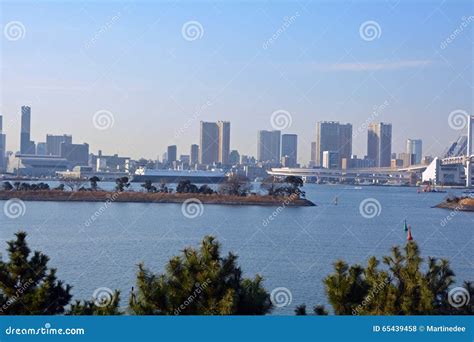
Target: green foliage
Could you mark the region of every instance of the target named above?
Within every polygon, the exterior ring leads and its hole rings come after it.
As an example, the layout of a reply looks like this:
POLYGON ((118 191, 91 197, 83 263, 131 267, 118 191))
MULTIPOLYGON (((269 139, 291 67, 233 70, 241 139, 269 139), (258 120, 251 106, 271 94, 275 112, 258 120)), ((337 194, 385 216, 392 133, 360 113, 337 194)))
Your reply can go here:
POLYGON ((19 232, 15 234, 16 239, 8 242, 8 250, 9 259, 7 263, 0 259, 0 314, 13 315, 46 315, 63 314, 65 306, 69 303, 71 296, 70 292, 71 286, 62 284, 64 282, 56 280, 56 269, 48 268, 47 264, 50 258, 36 250, 30 258, 31 251, 26 244, 26 232, 19 232))
POLYGON ((116 191, 121 192, 123 192, 125 188, 127 188, 130 186, 129 179, 128 177, 121 177, 116 179, 116 191))
MULTIPOLYGON (((384 270, 379 269, 379 261, 374 257, 370 258, 366 269, 358 265, 348 266, 344 261, 337 261, 334 266, 335 272, 324 279, 328 299, 336 315, 428 315, 451 314, 474 314, 472 299, 474 292, 470 282, 465 282, 464 287, 470 295, 471 302, 460 308, 453 307, 448 300, 449 287, 454 284, 454 272, 450 269, 448 261, 428 258, 427 272, 423 272, 423 260, 420 256, 419 248, 415 242, 408 242, 403 250, 398 247, 393 247, 391 255, 383 258, 384 270)), ((302 314, 303 310, 299 308, 297 314, 302 314)))
POLYGON ((76 300, 74 304, 72 304, 70 310, 68 311, 68 315, 120 315, 123 313, 119 310, 120 296, 120 291, 116 290, 113 295, 110 299, 103 303, 98 303, 93 300, 82 301, 76 300))
POLYGON ((261 184, 261 188, 267 191, 268 196, 290 196, 295 195, 299 197, 302 195, 304 196, 304 192, 299 188, 303 186, 303 181, 300 177, 292 176, 287 176, 283 181, 275 178, 274 176, 270 176, 264 180, 261 184))
POLYGON ((242 279, 242 270, 236 265, 237 256, 230 253, 224 258, 220 256, 220 245, 213 237, 207 236, 203 240, 199 249, 188 248, 184 250, 181 256, 176 256, 169 261, 164 274, 153 274, 140 263, 137 278, 137 291, 133 290, 130 300, 130 308, 133 313, 140 315, 261 315, 270 312, 272 307, 269 295, 262 285, 262 279, 259 275, 252 279, 242 279))
POLYGON ((193 184, 188 180, 181 180, 178 184, 176 188, 176 192, 179 193, 197 193, 199 189, 198 188, 195 184, 193 184))
POLYGON ((233 174, 226 179, 219 187, 219 193, 225 195, 243 196, 247 196, 252 188, 248 178, 237 174, 233 174))
POLYGON ((6 181, 7 182, 3 182, 2 186, 2 190, 6 191, 10 191, 13 190, 13 186, 10 182, 6 181))
POLYGON ((94 176, 89 179, 90 183, 91 190, 96 191, 98 188, 98 183, 100 180, 100 178, 96 176, 94 176))
POLYGON ((148 180, 146 180, 142 185, 141 183, 141 187, 143 187, 148 193, 152 193, 157 192, 157 188, 153 185, 152 181, 148 180))

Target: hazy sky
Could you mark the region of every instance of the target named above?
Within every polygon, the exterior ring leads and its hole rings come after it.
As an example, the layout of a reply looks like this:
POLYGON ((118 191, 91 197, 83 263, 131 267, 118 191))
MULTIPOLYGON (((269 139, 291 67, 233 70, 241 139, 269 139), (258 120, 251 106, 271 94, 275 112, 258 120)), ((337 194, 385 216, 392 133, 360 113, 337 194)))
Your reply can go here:
POLYGON ((438 154, 462 132, 449 127, 448 118, 451 112, 461 109, 473 115, 473 41, 474 13, 471 1, 261 1, 251 2, 211 1, 161 2, 59 1, 43 2, 1 1, 1 90, 0 112, 3 116, 8 150, 18 150, 20 105, 26 104, 32 106, 32 140, 44 142, 46 133, 72 134, 75 142, 88 142, 93 153, 100 148, 107 154, 117 153, 134 157, 154 158, 164 152, 167 145, 178 144, 178 154, 189 154, 190 144, 199 142, 199 121, 231 120, 231 149, 237 149, 242 154, 256 155, 257 129, 272 129, 272 113, 283 109, 283 117, 292 119, 282 133, 297 133, 299 137, 299 161, 306 163, 310 156, 310 142, 314 140, 316 121, 331 120, 353 123, 354 134, 353 154, 366 154, 367 135, 363 123, 373 120, 393 123, 393 151, 403 152, 406 138, 423 138, 425 154, 438 154), (113 125, 106 121, 97 121, 103 114, 100 110, 108 111, 106 118, 113 118, 113 125))

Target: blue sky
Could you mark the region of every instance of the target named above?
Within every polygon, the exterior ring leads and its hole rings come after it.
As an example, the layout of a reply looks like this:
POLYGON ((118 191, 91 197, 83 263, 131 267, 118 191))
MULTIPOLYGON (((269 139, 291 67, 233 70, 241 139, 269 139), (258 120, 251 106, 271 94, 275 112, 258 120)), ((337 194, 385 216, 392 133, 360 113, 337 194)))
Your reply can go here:
POLYGON ((448 117, 452 111, 461 110, 473 114, 472 54, 474 14, 471 2, 467 1, 381 1, 207 1, 165 2, 55 1, 47 2, 1 1, 1 91, 0 112, 3 116, 8 148, 15 151, 18 147, 20 106, 28 103, 32 108, 32 139, 43 142, 46 133, 71 134, 76 142, 89 142, 94 153, 101 147, 104 152, 151 158, 161 155, 169 144, 178 144, 178 154, 189 154, 189 145, 199 141, 199 120, 231 120, 231 148, 245 154, 256 155, 257 129, 272 129, 271 114, 279 109, 288 112, 292 123, 283 132, 299 134, 299 158, 302 163, 308 162, 317 120, 332 120, 352 123, 355 130, 363 130, 354 137, 353 154, 366 154, 366 138, 363 123, 374 119, 373 108, 380 108, 374 120, 393 123, 393 151, 402 153, 406 138, 423 138, 425 154, 438 154, 462 132, 449 128, 448 117), (104 130, 97 130, 93 121, 94 113, 101 110, 111 112, 114 124, 104 130), (22 39, 9 40, 4 32, 8 24, 17 21, 23 25, 22 39), (198 22, 199 39, 189 41, 182 33, 183 25, 189 21, 198 22), (362 39, 360 26, 369 21, 377 23, 375 40, 362 39), (462 24, 466 24, 450 43, 442 45, 462 24))

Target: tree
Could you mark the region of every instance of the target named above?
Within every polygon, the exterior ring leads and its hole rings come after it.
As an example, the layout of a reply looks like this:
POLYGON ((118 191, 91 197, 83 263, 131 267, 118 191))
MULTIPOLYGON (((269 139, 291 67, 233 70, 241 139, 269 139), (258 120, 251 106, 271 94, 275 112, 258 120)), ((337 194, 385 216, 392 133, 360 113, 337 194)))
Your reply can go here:
POLYGON ((141 183, 141 187, 143 187, 146 191, 150 193, 151 192, 156 192, 157 190, 157 189, 153 184, 151 180, 146 180, 142 185, 141 183))
POLYGON ((193 184, 188 180, 181 180, 178 184, 176 188, 176 192, 179 193, 197 193, 199 189, 198 188, 195 184, 193 184))
POLYGON ((247 196, 250 191, 252 187, 248 179, 244 176, 233 174, 226 179, 219 187, 219 193, 226 195, 243 196, 247 196))
POLYGON ((47 266, 49 258, 36 250, 30 258, 31 252, 26 242, 27 233, 23 232, 15 233, 16 239, 7 242, 8 246, 7 250, 9 257, 7 263, 0 259, 0 314, 15 315, 47 315, 62 314, 66 305, 67 305, 72 297, 70 293, 71 287, 56 279, 56 270, 47 266))
POLYGON ((216 192, 206 184, 205 184, 201 186, 198 191, 199 193, 208 195, 209 194, 213 194, 216 192))
MULTIPOLYGON (((349 266, 344 262, 340 260, 334 264, 335 272, 324 279, 327 297, 336 315, 421 315, 474 314, 474 289, 471 282, 465 282, 462 290, 470 300, 463 306, 458 308, 450 305, 449 290, 454 283, 454 274, 449 265, 448 261, 443 259, 429 258, 427 268, 423 264, 418 245, 412 241, 407 243, 403 250, 398 247, 394 247, 390 256, 385 256, 382 261, 385 266, 381 271, 379 267, 380 261, 374 257, 370 257, 366 269, 358 265, 349 266)), ((303 315, 306 311, 299 307, 297 313, 303 315)))
POLYGON ((96 176, 92 176, 94 177, 89 178, 91 190, 96 191, 98 188, 98 183, 100 180, 100 178, 96 176))
POLYGON ((120 295, 120 291, 116 290, 110 298, 107 298, 106 302, 102 303, 97 303, 97 300, 87 300, 83 302, 76 300, 74 304, 72 304, 70 309, 67 314, 70 315, 120 315, 123 313, 119 311, 120 295))
POLYGON ((6 191, 10 191, 13 190, 13 186, 10 182, 6 181, 7 182, 3 182, 2 186, 2 190, 6 191))
POLYGON ((137 278, 137 291, 132 290, 130 301, 130 309, 134 314, 143 315, 261 315, 271 312, 272 306, 269 295, 262 285, 263 279, 258 275, 253 279, 246 279, 242 277, 242 270, 236 265, 237 256, 231 253, 221 258, 220 245, 213 237, 207 236, 203 240, 199 249, 186 248, 180 256, 173 257, 168 263, 164 274, 154 274, 140 263, 137 278))
POLYGON ((127 188, 130 186, 129 179, 128 177, 121 177, 116 179, 116 191, 123 192, 125 188, 127 188))

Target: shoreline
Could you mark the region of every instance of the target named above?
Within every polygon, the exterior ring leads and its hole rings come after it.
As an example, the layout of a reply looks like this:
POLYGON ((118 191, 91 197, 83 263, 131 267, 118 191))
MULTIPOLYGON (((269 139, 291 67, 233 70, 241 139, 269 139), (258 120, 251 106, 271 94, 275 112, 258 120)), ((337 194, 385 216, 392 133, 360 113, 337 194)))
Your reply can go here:
POLYGON ((93 191, 74 191, 76 192, 53 190, 38 190, 36 191, 0 191, 0 200, 19 199, 23 201, 43 201, 66 202, 104 202, 137 203, 183 203, 187 200, 192 199, 198 200, 204 204, 229 205, 236 205, 240 206, 245 205, 272 206, 299 207, 317 206, 312 202, 303 198, 293 200, 289 197, 277 197, 262 195, 236 196, 215 194, 209 195, 194 193, 157 193, 135 192, 93 191))
POLYGON ((456 198, 450 201, 446 200, 434 206, 434 208, 447 209, 457 211, 470 212, 474 212, 474 199, 467 197, 463 198, 456 198))

